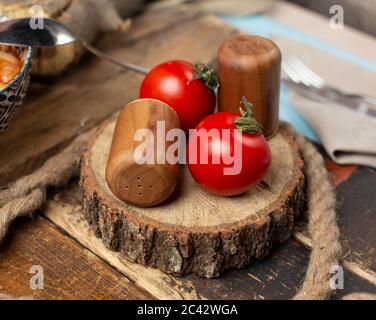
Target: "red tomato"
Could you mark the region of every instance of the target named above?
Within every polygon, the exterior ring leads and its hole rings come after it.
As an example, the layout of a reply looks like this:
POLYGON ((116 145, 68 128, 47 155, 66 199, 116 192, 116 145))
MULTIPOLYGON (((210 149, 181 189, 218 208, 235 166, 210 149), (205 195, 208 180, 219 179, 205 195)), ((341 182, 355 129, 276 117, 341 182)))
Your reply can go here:
POLYGON ((187 131, 191 129, 195 128, 198 123, 206 117, 214 112, 216 101, 215 93, 213 89, 217 86, 217 79, 214 71, 201 64, 195 66, 189 62, 181 61, 170 61, 161 64, 151 70, 145 78, 141 86, 140 93, 140 98, 153 98, 165 102, 176 111, 180 118, 183 130, 187 131))
POLYGON ((198 130, 202 129, 208 132, 213 129, 218 129, 221 135, 213 135, 207 141, 196 131, 190 137, 187 147, 187 159, 190 171, 195 180, 206 190, 211 193, 222 196, 233 196, 241 194, 247 191, 253 187, 264 178, 268 171, 271 161, 271 154, 269 146, 264 136, 260 133, 254 134, 247 133, 243 131, 236 130, 235 123, 240 118, 237 113, 220 112, 208 117, 199 124, 196 129, 198 130), (234 159, 233 164, 229 165, 229 161, 225 161, 223 155, 231 155, 234 159), (239 168, 231 174, 225 173, 223 168, 232 168, 230 167, 239 168), (208 160, 206 164, 199 160, 202 155, 208 160), (229 135, 228 139, 221 129, 228 129, 229 135), (215 159, 221 159, 217 162, 215 159), (234 166, 235 162, 239 164, 234 166), (238 143, 237 147, 234 146, 238 143))

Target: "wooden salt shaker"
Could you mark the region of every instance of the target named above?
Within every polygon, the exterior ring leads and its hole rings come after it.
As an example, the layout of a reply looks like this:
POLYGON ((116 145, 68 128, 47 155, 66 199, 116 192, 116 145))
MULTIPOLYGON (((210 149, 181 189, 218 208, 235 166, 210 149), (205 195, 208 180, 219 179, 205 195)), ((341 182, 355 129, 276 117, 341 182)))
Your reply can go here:
POLYGON ((218 52, 218 69, 220 85, 219 92, 219 110, 223 111, 239 113, 239 104, 244 95, 254 106, 254 111, 255 117, 263 126, 264 135, 269 138, 277 132, 279 127, 279 100, 281 68, 281 53, 276 44, 265 38, 254 36, 240 35, 226 41, 220 48, 218 52))
POLYGON ((123 108, 119 115, 114 133, 106 169, 106 177, 107 183, 112 192, 121 200, 135 205, 141 207, 149 207, 157 205, 163 202, 171 195, 175 188, 177 182, 178 172, 178 164, 171 164, 166 161, 157 161, 158 150, 158 141, 164 140, 164 153, 174 142, 165 141, 165 137, 158 136, 157 129, 157 121, 164 121, 165 125, 165 134, 171 129, 180 128, 180 121, 175 111, 166 104, 160 101, 152 99, 140 99, 130 103, 123 108), (143 141, 136 141, 135 134, 139 129, 146 129, 153 134, 154 139, 154 153, 155 155, 153 163, 148 163, 140 164, 140 161, 136 161, 135 152, 138 147, 145 142, 145 138, 143 141))

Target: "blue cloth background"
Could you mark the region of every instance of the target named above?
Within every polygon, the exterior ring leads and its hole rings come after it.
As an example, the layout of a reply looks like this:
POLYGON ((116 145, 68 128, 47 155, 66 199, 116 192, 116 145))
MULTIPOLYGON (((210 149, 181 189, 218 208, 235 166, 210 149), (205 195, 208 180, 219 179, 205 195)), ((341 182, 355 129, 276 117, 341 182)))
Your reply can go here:
MULTIPOLYGON (((372 71, 376 73, 376 64, 365 60, 357 56, 336 47, 317 38, 310 36, 291 27, 281 23, 272 18, 262 14, 258 15, 245 17, 240 17, 222 16, 223 20, 237 28, 243 32, 257 35, 269 38, 273 35, 287 37, 292 39, 314 47, 345 61, 355 64, 372 71)), ((286 87, 282 85, 281 92, 280 118, 292 124, 297 131, 314 141, 319 142, 318 138, 314 132, 309 126, 307 122, 296 112, 288 96, 286 87)))

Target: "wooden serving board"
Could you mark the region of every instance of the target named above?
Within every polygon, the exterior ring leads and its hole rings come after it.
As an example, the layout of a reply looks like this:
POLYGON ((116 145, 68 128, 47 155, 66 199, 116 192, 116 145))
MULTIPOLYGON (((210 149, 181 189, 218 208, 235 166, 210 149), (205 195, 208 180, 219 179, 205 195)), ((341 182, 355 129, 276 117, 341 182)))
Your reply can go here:
POLYGON ((84 209, 88 220, 93 225, 97 235, 101 237, 108 248, 119 251, 130 261, 158 268, 167 273, 175 275, 183 275, 193 273, 206 278, 218 277, 224 270, 231 268, 243 268, 254 260, 265 258, 274 244, 286 241, 290 236, 295 221, 303 212, 305 193, 305 181, 303 171, 304 163, 300 155, 299 148, 293 136, 283 125, 278 134, 269 141, 272 154, 272 163, 269 173, 260 184, 248 192, 238 197, 218 197, 205 192, 196 184, 186 167, 182 168, 178 186, 173 195, 164 204, 151 208, 141 208, 122 202, 110 191, 105 178, 105 170, 115 125, 115 120, 104 125, 98 134, 90 144, 84 155, 81 167, 81 182, 84 193, 84 209))
MULTIPOLYGON (((202 279, 192 274, 184 277, 173 277, 158 270, 133 263, 105 247, 101 239, 97 238, 84 217, 81 192, 76 179, 65 188, 49 193, 47 205, 32 217, 27 217, 12 225, 6 242, 0 247, 0 291, 17 297, 28 296, 40 299, 151 299, 290 299, 298 290, 303 280, 310 253, 310 239, 304 224, 293 231, 294 237, 271 251, 267 259, 256 262, 241 270, 230 270, 217 279, 202 279), (29 285, 30 276, 29 271, 32 265, 44 266, 45 286, 43 290, 32 290, 29 285)), ((94 126, 115 112, 128 101, 137 98, 138 87, 143 77, 119 69, 88 55, 83 61, 58 80, 47 83, 32 83, 28 98, 19 115, 5 133, 0 136, 0 185, 16 179, 25 173, 34 171, 43 161, 68 143, 70 139, 94 126)), ((165 10, 143 13, 135 19, 130 32, 124 35, 105 35, 97 45, 106 52, 118 58, 150 67, 167 59, 178 58, 194 61, 213 62, 220 43, 239 32, 217 18, 200 14, 183 8, 172 11, 165 10)), ((343 243, 348 252, 343 263, 345 274, 345 289, 337 291, 336 299, 355 291, 376 292, 376 238, 373 233, 376 228, 375 210, 376 170, 351 166, 340 167, 327 159, 327 166, 337 193, 339 221, 343 243)), ((348 27, 338 37, 338 31, 328 31, 327 19, 285 2, 278 1, 268 15, 282 23, 366 59, 375 61, 375 43, 373 39, 348 27)))

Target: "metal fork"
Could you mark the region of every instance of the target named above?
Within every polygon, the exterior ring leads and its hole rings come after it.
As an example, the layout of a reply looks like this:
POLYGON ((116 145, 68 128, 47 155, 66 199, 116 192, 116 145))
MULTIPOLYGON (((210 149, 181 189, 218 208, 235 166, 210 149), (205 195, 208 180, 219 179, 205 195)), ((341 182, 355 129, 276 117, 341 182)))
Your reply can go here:
POLYGON ((313 87, 317 89, 324 89, 330 92, 335 96, 342 96, 356 100, 373 105, 376 105, 376 98, 371 96, 344 92, 327 84, 323 78, 322 78, 307 66, 303 63, 301 59, 294 55, 285 56, 282 64, 282 68, 286 75, 293 81, 297 83, 303 83, 304 85, 313 87))

